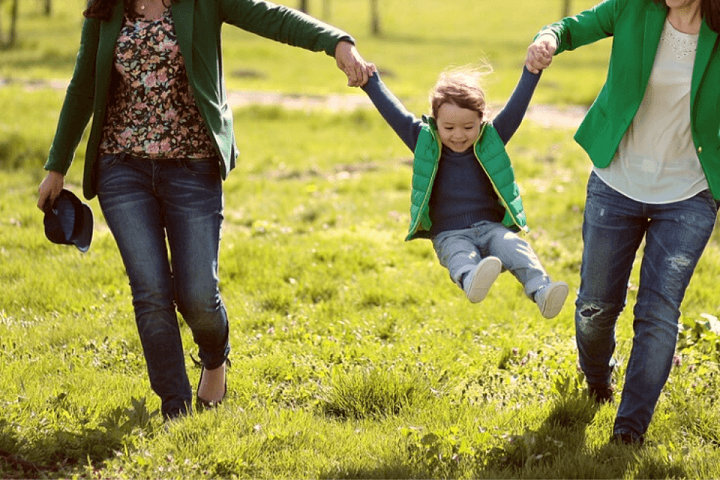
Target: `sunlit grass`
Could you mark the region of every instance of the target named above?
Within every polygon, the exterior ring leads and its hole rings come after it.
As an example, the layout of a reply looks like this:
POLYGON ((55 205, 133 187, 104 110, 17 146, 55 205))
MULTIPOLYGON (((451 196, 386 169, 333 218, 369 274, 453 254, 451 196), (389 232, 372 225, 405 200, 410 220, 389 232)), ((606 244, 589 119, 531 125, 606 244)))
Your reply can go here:
MULTIPOLYGON (((97 218, 93 245, 87 255, 44 239, 41 213, 35 206, 42 161, 56 122, 46 110, 57 110, 62 93, 0 89, 0 102, 10 115, 0 123, 0 141, 12 159, 0 172, 0 398, 0 474, 7 477, 198 478, 620 478, 675 477, 714 478, 720 475, 716 412, 719 338, 707 325, 719 309, 714 287, 720 264, 716 235, 700 264, 684 305, 677 365, 662 396, 648 437, 654 445, 637 452, 607 445, 616 406, 593 407, 583 396, 573 340, 572 297, 556 320, 544 320, 509 273, 501 276, 482 305, 469 304, 439 265, 428 241, 403 242, 408 220, 410 153, 374 111, 339 113, 288 111, 274 107, 246 107, 235 112, 242 159, 225 183, 226 209, 220 268, 222 292, 232 319, 232 361, 228 399, 218 411, 192 416, 162 429, 158 401, 149 388, 122 265, 95 199, 90 204, 97 218)), ((528 238, 552 276, 577 288, 581 249, 580 228, 588 161, 565 129, 549 129, 526 121, 508 146, 523 192, 531 230, 528 238)), ((623 365, 630 351, 631 312, 624 312, 618 328, 618 358, 623 365)), ((79 192, 81 154, 68 177, 69 187, 79 192)), ((188 353, 194 350, 189 330, 182 328, 188 353)), ((200 371, 190 368, 191 381, 196 383, 200 371)), ((616 379, 622 388, 622 367, 616 379)))
MULTIPOLYGON (((229 375, 229 396, 221 408, 164 426, 157 413, 160 401, 150 392, 123 266, 96 200, 90 201, 96 222, 92 247, 87 254, 46 241, 35 197, 62 100, 62 91, 19 84, 0 87, 0 430, 0 478, 719 478, 718 393, 720 338, 715 322, 720 310, 715 280, 720 276, 720 251, 715 234, 699 265, 684 302, 676 365, 659 403, 648 437, 652 444, 641 451, 607 444, 617 405, 595 407, 585 398, 574 345, 573 293, 558 318, 545 321, 511 274, 502 274, 482 305, 471 305, 440 266, 428 241, 404 242, 408 220, 411 154, 374 110, 343 112, 286 110, 278 106, 248 106, 234 111, 241 157, 227 181, 220 270, 222 293, 231 317, 232 368, 229 375)), ((524 0, 513 3, 425 0, 380 2, 384 32, 380 38, 369 37, 366 0, 331 0, 329 21, 355 34, 361 52, 385 72, 384 79, 418 116, 427 110, 426 93, 443 67, 488 59, 496 69, 488 87, 491 103, 502 104, 517 80, 527 44, 540 26, 556 19, 560 4, 524 0)), ((531 228, 528 238, 551 275, 577 289, 582 246, 580 232, 589 162, 566 129, 543 127, 526 120, 509 145, 531 228)), ((229 88, 314 94, 350 92, 330 58, 293 49, 225 28, 225 64, 229 88)), ((72 69, 84 1, 56 0, 53 18, 41 17, 39 2, 22 3, 20 50, 0 51, 0 78, 67 80, 72 69)), ((589 103, 603 82, 608 42, 564 55, 544 74, 533 103, 589 103)), ((633 335, 630 307, 618 322, 619 391, 633 335)), ((66 184, 79 194, 84 148, 81 144, 66 184)), ((638 269, 631 278, 628 303, 633 305, 638 269)), ((191 334, 182 326, 186 351, 194 352, 191 334)), ((312 0, 311 13, 323 17, 323 2, 312 0)), ((189 366, 193 386, 200 371, 189 366)), ((577 0, 576 11, 594 2, 577 0)))

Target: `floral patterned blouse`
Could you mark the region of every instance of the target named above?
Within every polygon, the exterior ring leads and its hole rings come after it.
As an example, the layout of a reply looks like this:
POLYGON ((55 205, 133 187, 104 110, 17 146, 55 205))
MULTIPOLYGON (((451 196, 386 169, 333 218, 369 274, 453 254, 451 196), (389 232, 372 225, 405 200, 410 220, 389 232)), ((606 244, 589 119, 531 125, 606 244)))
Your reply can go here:
POLYGON ((99 153, 125 153, 149 159, 178 158, 209 158, 216 155, 189 85, 184 61, 178 45, 171 14, 169 8, 160 18, 153 20, 140 19, 134 20, 125 19, 117 41, 115 52, 115 69, 113 73, 113 84, 99 153))

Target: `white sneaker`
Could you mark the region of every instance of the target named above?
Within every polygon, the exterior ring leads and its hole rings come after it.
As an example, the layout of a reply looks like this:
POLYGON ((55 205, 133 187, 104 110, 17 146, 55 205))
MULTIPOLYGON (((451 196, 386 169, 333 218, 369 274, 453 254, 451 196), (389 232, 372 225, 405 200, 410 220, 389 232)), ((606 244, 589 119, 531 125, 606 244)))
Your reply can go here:
POLYGON ((478 263, 474 270, 468 273, 463 283, 463 288, 469 301, 473 303, 481 302, 486 296, 490 288, 501 272, 502 268, 502 263, 497 257, 489 256, 478 263))
POLYGON ((543 317, 550 319, 556 317, 561 311, 569 292, 569 286, 564 282, 554 282, 543 287, 536 292, 534 296, 537 305, 543 317))

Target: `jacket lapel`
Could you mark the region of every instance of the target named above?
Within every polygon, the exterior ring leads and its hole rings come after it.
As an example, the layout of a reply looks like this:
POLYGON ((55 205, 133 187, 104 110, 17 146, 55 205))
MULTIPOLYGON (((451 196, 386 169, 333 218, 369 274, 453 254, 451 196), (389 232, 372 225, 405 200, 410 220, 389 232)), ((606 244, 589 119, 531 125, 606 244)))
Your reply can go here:
MULTIPOLYGON (((171 9, 175 31, 176 33, 181 53, 185 63, 188 77, 192 77, 193 73, 192 36, 193 30, 194 10, 195 0, 180 0, 172 2, 171 9)), ((192 85, 194 79, 190 78, 192 85)))
POLYGON ((95 85, 96 111, 104 111, 107 100, 107 95, 110 85, 112 68, 114 59, 114 54, 118 36, 121 28, 124 16, 124 5, 122 1, 117 0, 112 16, 108 22, 104 21, 100 22, 100 33, 96 61, 96 78, 95 85))
POLYGON ((122 25, 124 14, 124 5, 122 1, 117 0, 112 16, 108 22, 100 22, 100 35, 97 56, 96 72, 98 77, 96 84, 101 88, 106 89, 109 85, 110 76, 117 39, 122 25))
POLYGON ((694 105, 695 98, 705 70, 709 62, 713 50, 718 38, 718 34, 709 28, 709 27, 703 19, 700 30, 696 55, 693 68, 691 87, 691 105, 694 105))
POLYGON ((667 13, 665 8, 658 7, 656 8, 648 8, 645 20, 645 26, 643 44, 642 69, 642 90, 643 94, 647 85, 655 59, 657 49, 667 13))

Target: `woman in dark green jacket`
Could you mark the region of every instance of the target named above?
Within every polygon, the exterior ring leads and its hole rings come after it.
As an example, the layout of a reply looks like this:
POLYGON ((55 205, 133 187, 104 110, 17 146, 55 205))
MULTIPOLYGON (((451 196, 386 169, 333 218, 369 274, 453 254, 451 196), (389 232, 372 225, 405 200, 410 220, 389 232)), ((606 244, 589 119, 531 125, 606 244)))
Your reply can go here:
POLYGON ((689 281, 714 228, 720 196, 720 1, 716 0, 606 0, 591 9, 548 26, 539 33, 529 48, 526 64, 531 71, 546 68, 556 54, 609 37, 614 37, 606 82, 574 137, 594 162, 588 185, 583 227, 584 248, 575 317, 580 364, 586 376, 590 395, 600 402, 612 401, 616 320, 625 305, 629 277, 638 248, 644 239, 645 246, 634 313, 634 340, 611 440, 624 443, 642 443, 673 362, 681 305, 689 281))
POLYGON ((48 174, 40 186, 38 205, 42 210, 53 203, 62 189, 65 176, 87 124, 92 120, 86 153, 83 186, 86 199, 98 195, 103 214, 116 240, 129 278, 137 323, 152 388, 161 399, 165 419, 189 413, 193 396, 186 371, 176 311, 180 312, 193 333, 202 366, 196 397, 199 408, 219 405, 226 393, 226 365, 230 349, 228 318, 218 290, 218 254, 223 205, 221 182, 232 168, 238 155, 223 77, 221 53, 221 27, 224 22, 274 40, 333 56, 352 86, 364 85, 372 68, 358 54, 349 35, 297 11, 261 0, 91 0, 85 14, 80 48, 47 163, 48 174))

